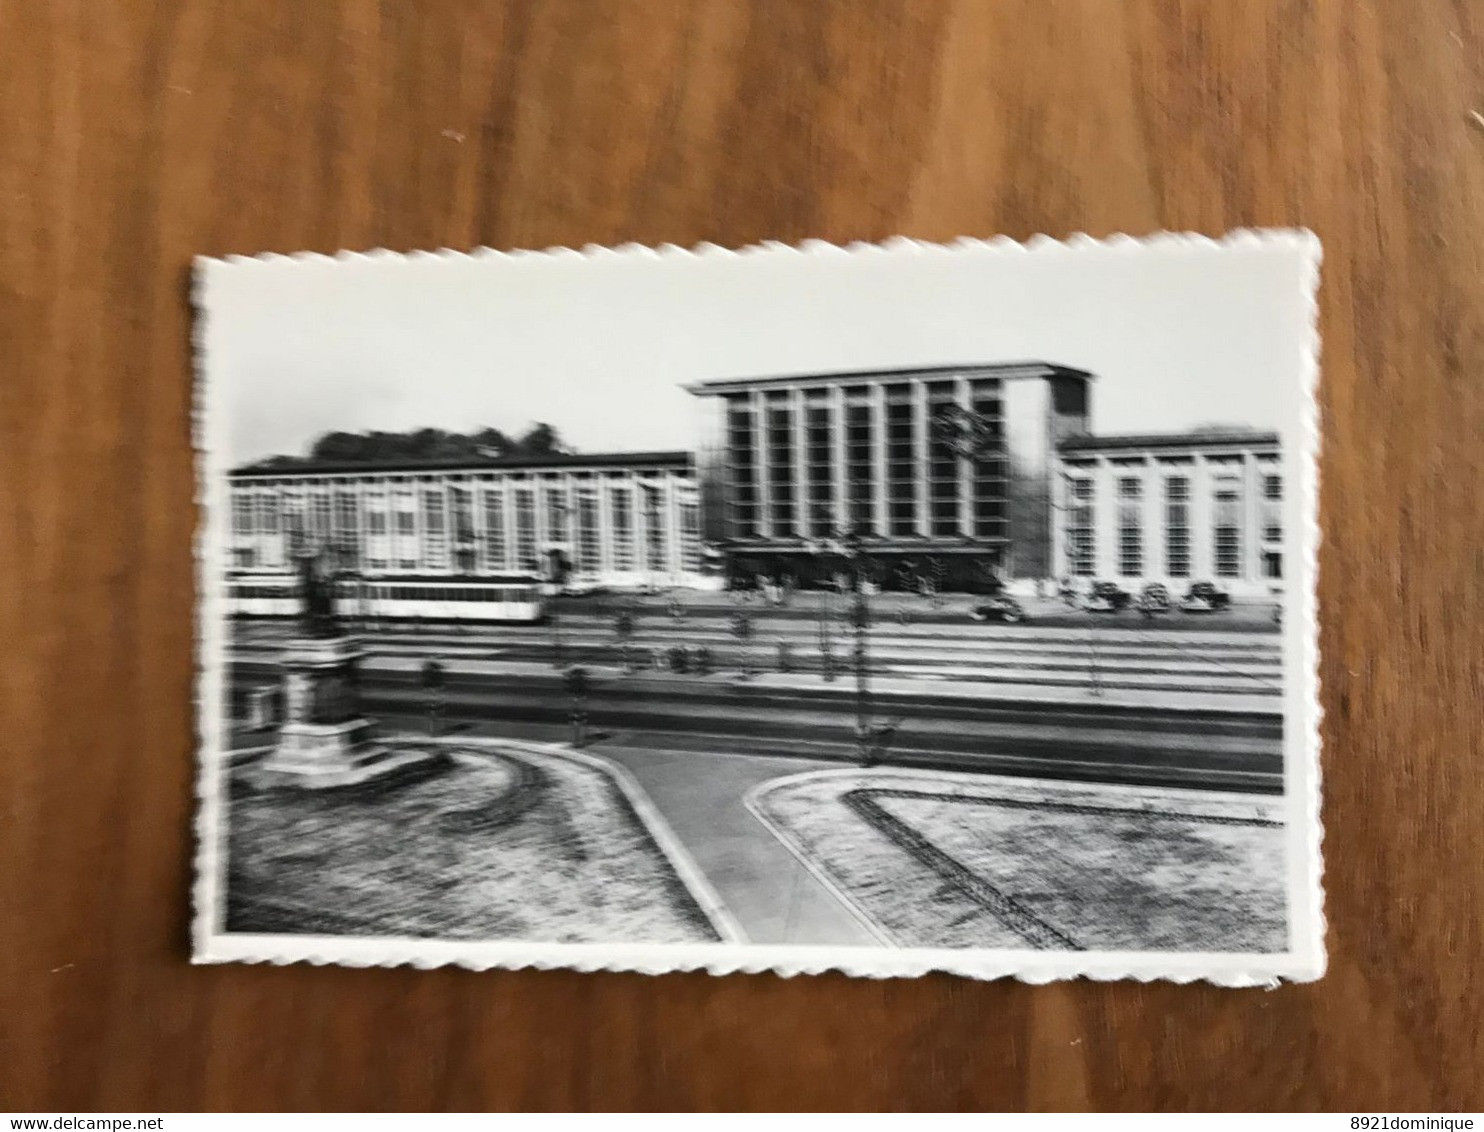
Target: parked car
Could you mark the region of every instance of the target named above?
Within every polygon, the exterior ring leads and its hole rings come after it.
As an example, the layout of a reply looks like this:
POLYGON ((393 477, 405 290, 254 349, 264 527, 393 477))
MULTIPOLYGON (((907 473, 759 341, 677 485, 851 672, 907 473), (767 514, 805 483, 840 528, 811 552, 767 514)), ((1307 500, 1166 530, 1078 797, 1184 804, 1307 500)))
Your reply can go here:
POLYGON ((1115 612, 1126 608, 1132 599, 1131 594, 1112 582, 1100 581, 1094 583, 1088 593, 1083 608, 1093 612, 1115 612))
POLYGON ((973 607, 970 614, 971 618, 978 622, 997 621, 1007 623, 1018 623, 1028 619, 1023 607, 1015 598, 1001 594, 973 607))
POLYGON ((1231 604, 1230 594, 1218 588, 1213 582, 1196 582, 1191 585, 1181 603, 1181 611, 1189 613, 1212 612, 1228 609, 1231 604))
POLYGON ((1141 613, 1148 617, 1169 612, 1173 604, 1171 595, 1167 587, 1159 583, 1150 583, 1144 587, 1140 595, 1138 607, 1141 613))

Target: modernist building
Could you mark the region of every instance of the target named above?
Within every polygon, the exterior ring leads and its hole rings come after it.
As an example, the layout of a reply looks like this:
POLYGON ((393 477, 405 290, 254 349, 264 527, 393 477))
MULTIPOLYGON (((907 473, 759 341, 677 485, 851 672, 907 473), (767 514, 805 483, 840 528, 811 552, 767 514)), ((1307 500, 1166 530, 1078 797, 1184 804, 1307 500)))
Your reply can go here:
POLYGON ((850 536, 866 548, 881 585, 892 589, 928 572, 943 589, 981 589, 993 578, 1043 578, 1051 576, 1053 484, 1059 442, 1088 431, 1090 373, 1068 367, 1036 362, 867 371, 707 382, 690 388, 704 402, 702 436, 697 455, 705 539, 724 548, 734 574, 788 572, 806 584, 839 568, 831 549, 850 536))
POLYGON ((342 563, 364 575, 433 574, 466 575, 546 571, 555 559, 565 563, 575 583, 614 585, 701 585, 698 495, 688 452, 648 452, 520 459, 499 458, 453 464, 332 464, 307 462, 248 466, 231 471, 233 567, 240 571, 288 571, 295 540, 333 549, 342 563))
POLYGON ((1029 362, 723 380, 692 386, 704 419, 696 450, 484 460, 445 465, 270 463, 232 471, 232 561, 239 571, 287 571, 295 539, 335 548, 342 561, 363 575, 541 573, 560 561, 578 585, 719 587, 727 581, 791 577, 804 586, 829 581, 843 569, 846 546, 857 544, 877 585, 893 590, 931 579, 943 590, 974 591, 1002 581, 1023 588, 1070 578, 1116 581, 1131 589, 1156 580, 1173 588, 1211 580, 1237 596, 1269 593, 1283 572, 1282 469, 1277 435, 1240 431, 1098 437, 1089 431, 1092 374, 1060 365, 1029 362))
POLYGON ((1256 596, 1279 589, 1283 574, 1283 477, 1279 439, 1276 433, 1201 432, 1182 434, 1068 437, 1060 442, 1056 508, 1060 520, 1053 525, 1055 575, 1116 581, 1126 587, 1157 580, 1180 592, 1193 581, 1211 581, 1236 595, 1256 596))

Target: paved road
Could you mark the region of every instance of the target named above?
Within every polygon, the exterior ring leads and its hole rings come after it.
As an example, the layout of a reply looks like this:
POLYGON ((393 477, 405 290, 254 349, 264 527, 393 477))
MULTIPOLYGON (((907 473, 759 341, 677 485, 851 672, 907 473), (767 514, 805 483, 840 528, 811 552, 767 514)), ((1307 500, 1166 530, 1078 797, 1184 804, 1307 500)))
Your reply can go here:
POLYGON ((757 785, 779 777, 831 765, 813 760, 668 749, 654 745, 654 737, 619 734, 589 749, 628 767, 687 848, 753 943, 825 944, 871 946, 879 942, 744 805, 745 795, 757 785))
MULTIPOLYGON (((746 793, 762 782, 810 770, 840 765, 840 761, 756 752, 730 753, 703 746, 675 746, 668 736, 651 732, 611 731, 584 750, 608 758, 629 770, 701 869, 751 943, 768 944, 871 946, 880 943, 861 923, 745 806, 746 793)), ((457 723, 458 733, 543 742, 566 742, 570 736, 565 726, 536 723, 457 723)), ((382 726, 414 735, 427 724, 415 715, 383 718, 382 726)), ((252 733, 239 733, 234 742, 245 747, 255 743, 252 733)))

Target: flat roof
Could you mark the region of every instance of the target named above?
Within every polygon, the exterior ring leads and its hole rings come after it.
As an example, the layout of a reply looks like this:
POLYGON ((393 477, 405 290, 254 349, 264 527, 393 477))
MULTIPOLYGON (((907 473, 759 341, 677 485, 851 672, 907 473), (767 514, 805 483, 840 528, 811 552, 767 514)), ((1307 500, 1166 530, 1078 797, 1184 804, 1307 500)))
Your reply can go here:
POLYGON ((262 461, 234 468, 228 473, 230 477, 271 477, 276 478, 358 473, 369 475, 412 472, 459 471, 471 472, 552 468, 613 468, 689 466, 692 459, 690 451, 665 451, 585 453, 562 453, 545 456, 517 456, 452 459, 368 461, 321 461, 298 459, 280 464, 262 461))
POLYGON ((1058 449, 1068 452, 1116 450, 1224 447, 1274 447, 1280 443, 1279 433, 1270 431, 1233 430, 1211 431, 1100 435, 1092 434, 1068 437, 1059 442, 1058 449))
POLYGON ((1088 371, 1038 360, 1000 363, 967 363, 860 370, 812 372, 784 375, 712 379, 683 386, 697 397, 772 388, 815 385, 951 374, 979 375, 1013 379, 1061 376, 1090 379, 1096 376, 1088 371))

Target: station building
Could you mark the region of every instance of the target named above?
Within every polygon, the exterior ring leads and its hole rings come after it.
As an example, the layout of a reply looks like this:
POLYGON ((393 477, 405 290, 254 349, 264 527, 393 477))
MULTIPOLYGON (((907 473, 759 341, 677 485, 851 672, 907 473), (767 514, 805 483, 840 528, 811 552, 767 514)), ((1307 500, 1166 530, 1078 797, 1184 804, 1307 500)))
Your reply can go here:
POLYGON ((1067 366, 1029 363, 880 370, 708 382, 689 387, 704 403, 696 469, 703 501, 704 538, 723 547, 734 573, 791 574, 807 585, 838 569, 838 543, 847 537, 861 540, 882 588, 899 588, 926 571, 943 590, 981 590, 994 578, 1045 578, 1051 573, 1052 486, 1058 445, 1064 438, 1087 433, 1091 374, 1067 366))
POLYGON ((545 573, 559 554, 575 585, 703 586, 697 492, 688 451, 488 459, 447 464, 338 464, 307 462, 251 465, 230 472, 232 568, 241 573, 290 571, 295 541, 333 550, 342 565, 365 576, 545 573))
POLYGON ((1112 580, 1127 588, 1157 581, 1180 593, 1194 581, 1210 581, 1237 597, 1269 594, 1281 590, 1284 566, 1283 475, 1279 438, 1276 433, 1234 431, 1067 437, 1059 443, 1053 555, 1057 577, 1112 580))
POLYGON ((915 588, 927 577, 942 591, 975 592, 1003 583, 1021 592, 1074 579, 1116 582, 1131 591, 1155 581, 1181 591, 1194 581, 1212 581, 1236 597, 1269 594, 1282 585, 1283 555, 1281 451, 1277 434, 1237 430, 1098 437, 1089 426, 1093 374, 1059 364, 1025 362, 718 380, 690 386, 702 415, 696 450, 484 459, 446 464, 347 464, 270 462, 231 471, 233 567, 240 572, 287 572, 296 540, 334 548, 342 564, 364 576, 545 573, 560 560, 574 586, 718 588, 787 577, 804 586, 827 584, 844 571, 846 548, 858 544, 875 585, 883 589, 915 588))

